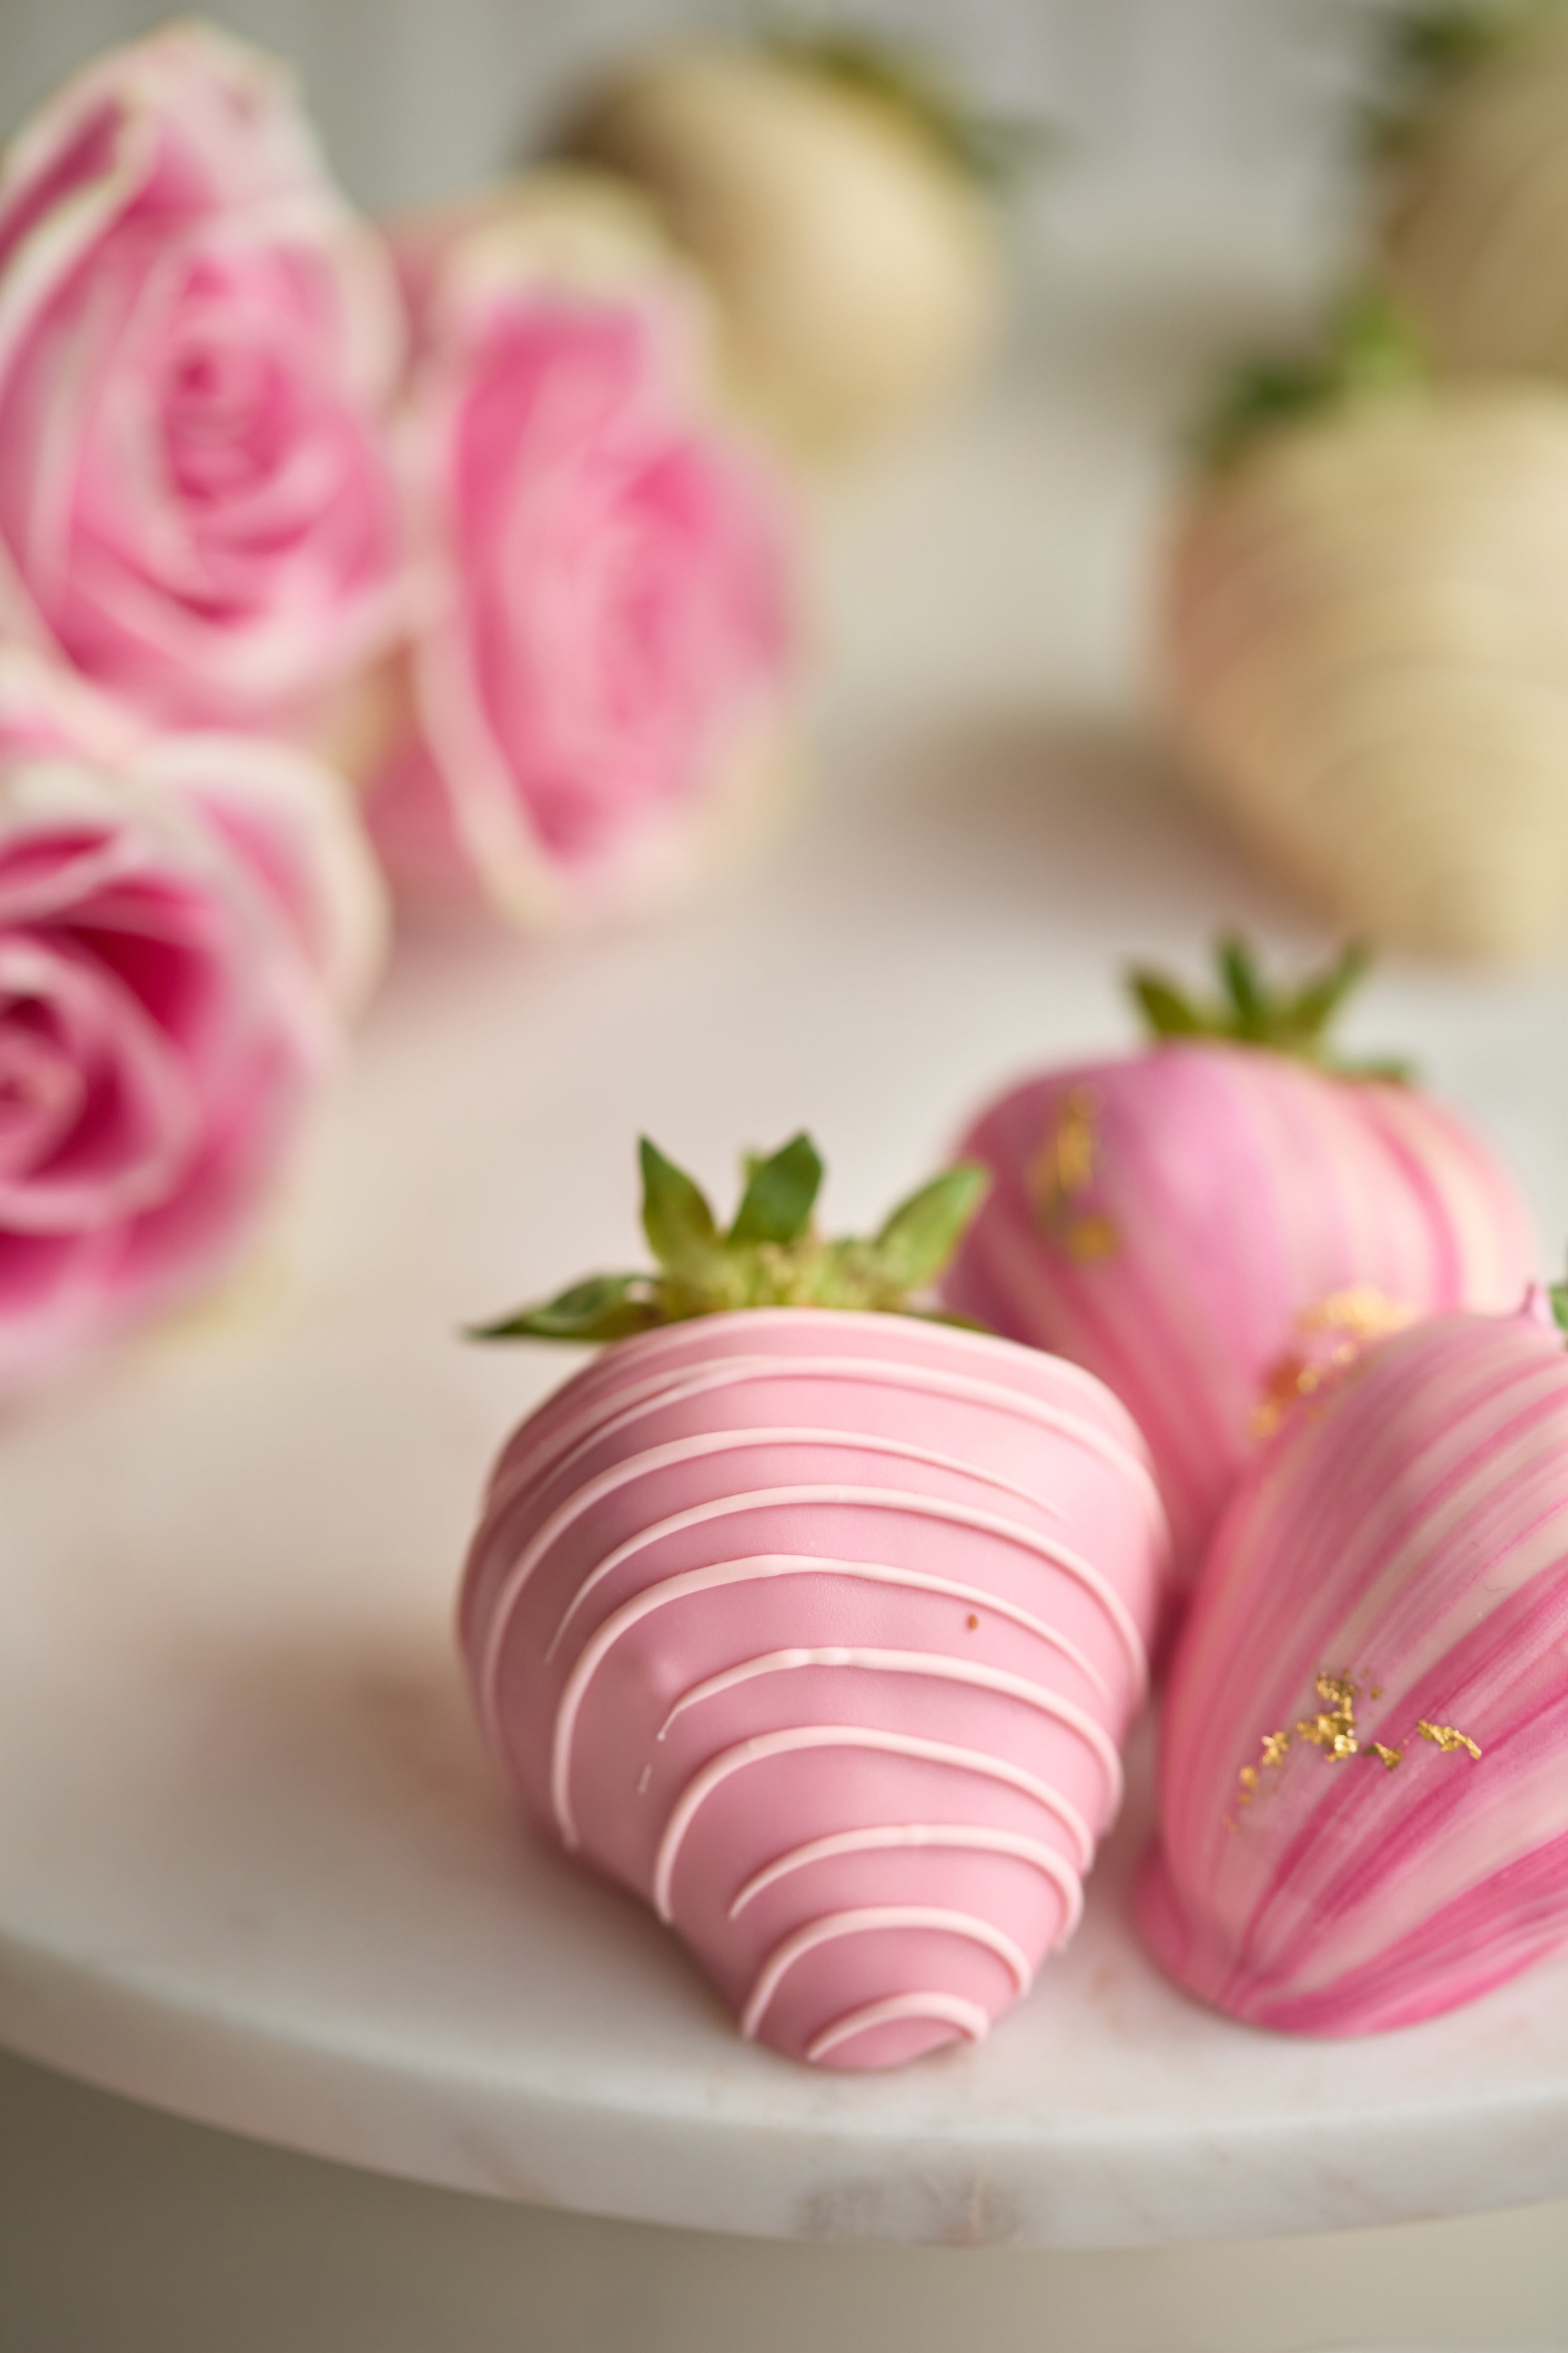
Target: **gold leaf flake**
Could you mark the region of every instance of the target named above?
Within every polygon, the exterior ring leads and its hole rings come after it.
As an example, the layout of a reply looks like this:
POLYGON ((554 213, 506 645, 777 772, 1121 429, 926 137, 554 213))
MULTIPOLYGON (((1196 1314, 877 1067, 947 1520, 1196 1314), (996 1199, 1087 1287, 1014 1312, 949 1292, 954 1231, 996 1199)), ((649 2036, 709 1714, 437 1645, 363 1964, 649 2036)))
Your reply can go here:
POLYGON ((1104 1215, 1088 1215, 1072 1219, 1066 1227, 1060 1237, 1070 1256, 1079 1263, 1096 1262, 1114 1257, 1119 1246, 1119 1240, 1113 1222, 1104 1215))
POLYGON ((1343 1335, 1324 1356, 1300 1345, 1288 1348, 1273 1366, 1251 1418, 1254 1436, 1262 1440, 1272 1434, 1294 1403, 1309 1397, 1357 1359, 1368 1343, 1405 1327, 1413 1320, 1414 1310, 1402 1302, 1394 1301, 1369 1285, 1356 1285, 1330 1294, 1298 1314, 1295 1330, 1299 1343, 1324 1335, 1343 1335))
POLYGON ((1452 1725, 1439 1725, 1422 1718, 1415 1728, 1421 1736, 1446 1753, 1468 1752, 1474 1760, 1480 1760, 1482 1750, 1473 1738, 1452 1725))
POLYGON ((1359 1753, 1359 1741, 1351 1715, 1336 1710, 1299 1721, 1296 1729, 1302 1739, 1321 1748, 1335 1760, 1342 1760, 1359 1753))
POLYGON ((1304 1335, 1325 1331, 1342 1331, 1364 1341, 1403 1329, 1414 1320, 1415 1311, 1406 1303, 1392 1300, 1371 1285, 1358 1284, 1332 1293, 1304 1311, 1297 1319, 1297 1330, 1304 1335))
POLYGON ((1316 1383, 1316 1376, 1296 1357, 1287 1357, 1277 1364, 1269 1374, 1265 1390, 1252 1409, 1250 1419, 1252 1436, 1260 1441, 1271 1436, 1282 1421, 1288 1409, 1316 1383))
POLYGON ((1062 1100, 1054 1124, 1039 1146, 1030 1171, 1029 1187, 1037 1222, 1043 1232, 1064 1247, 1076 1261, 1089 1263, 1113 1257, 1120 1245, 1114 1222, 1103 1213, 1084 1208, 1083 1198, 1094 1183, 1099 1165, 1099 1098, 1093 1088, 1072 1087, 1062 1100))
POLYGON ((1044 1208, 1082 1193, 1093 1180, 1097 1162, 1099 1097, 1093 1089, 1079 1085, 1069 1090, 1061 1103, 1053 1129, 1042 1145, 1037 1161, 1035 1179, 1039 1205, 1044 1208))
MULTIPOLYGON (((1318 1715, 1297 1721, 1295 1736, 1322 1750, 1330 1761, 1342 1761, 1359 1754, 1376 1759, 1390 1774, 1398 1768, 1406 1754, 1404 1747, 1367 1738, 1364 1748, 1355 1715, 1360 1688, 1352 1675, 1323 1671, 1315 1677, 1316 1694, 1324 1704, 1318 1715)), ((1261 1770, 1282 1766, 1293 1736, 1287 1728, 1260 1736, 1258 1764, 1241 1767, 1238 1777, 1237 1810, 1249 1804, 1261 1788, 1261 1770)), ((1477 1760, 1483 1754, 1477 1741, 1458 1728, 1422 1719, 1415 1727, 1420 1736, 1448 1753, 1465 1752, 1477 1760)), ((1372 1684, 1368 1694, 1373 1701, 1382 1697, 1384 1686, 1372 1684)), ((1237 1824, 1228 1817, 1224 1817, 1227 1829, 1234 1830, 1237 1824)))
POLYGON ((1333 1760, 1342 1760, 1360 1752, 1355 1719, 1356 1685, 1347 1675, 1335 1675, 1323 1671, 1316 1678, 1316 1694, 1326 1704, 1324 1713, 1298 1721, 1297 1733, 1305 1740, 1323 1749, 1333 1760))

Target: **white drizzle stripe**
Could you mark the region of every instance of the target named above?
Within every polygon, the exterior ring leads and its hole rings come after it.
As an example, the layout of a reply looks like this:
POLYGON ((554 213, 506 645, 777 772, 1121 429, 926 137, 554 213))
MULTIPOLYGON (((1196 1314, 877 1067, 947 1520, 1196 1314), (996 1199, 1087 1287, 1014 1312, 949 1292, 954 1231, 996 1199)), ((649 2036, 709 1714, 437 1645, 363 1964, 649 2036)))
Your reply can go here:
POLYGON ((991 1853, 1020 1861, 1040 1871, 1063 1898, 1063 1917, 1053 1948, 1065 1945, 1077 1928, 1083 1908, 1083 1884, 1078 1873, 1052 1849, 1022 1834, 982 1825, 935 1823, 869 1825, 817 1838, 782 1854, 746 1882, 731 1904, 727 1916, 732 1920, 765 1890, 800 1869, 852 1853, 879 1851, 922 1851, 932 1848, 991 1853))
MULTIPOLYGON (((718 1563, 671 1577, 636 1595, 602 1622, 580 1654, 562 1694, 552 1733, 552 1803, 563 1839, 570 1847, 577 1842, 569 1798, 571 1748, 584 1694, 605 1656, 621 1636, 655 1610, 698 1593, 779 1576, 824 1575, 937 1594, 992 1609, 1054 1644, 1057 1639, 1048 1628, 1017 1607, 998 1601, 980 1588, 879 1564, 845 1561, 821 1556, 763 1555, 718 1563)), ((499 1704, 499 1651, 491 1651, 496 1678, 485 1691, 485 1721, 498 1755, 507 1758, 506 1736, 499 1704)), ((1086 1869, 1094 1843, 1086 1830, 1081 1863, 1086 1869)), ((1081 1828, 1081 1818, 1073 1811, 1072 1820, 1081 1828)))
MULTIPOLYGON (((679 1852, 693 1819, 709 1796, 737 1771, 783 1755, 827 1747, 855 1748, 944 1765, 999 1783, 1029 1797, 1065 1824, 1078 1847, 1079 1869, 1087 1870, 1094 1851, 1094 1836, 1069 1800, 1022 1767, 985 1754, 915 1736, 848 1725, 814 1725, 756 1736, 721 1753, 697 1772, 682 1791, 667 1821, 655 1862, 653 1903, 660 1919, 671 1921, 670 1887, 679 1852)), ((565 1842, 575 1844, 574 1833, 565 1842)))
POLYGON ((784 1939, 764 1960, 740 2017, 743 2039, 753 2040, 780 1984, 795 1962, 824 1945, 855 1935, 906 1928, 925 1929, 952 1935, 980 1946, 1004 1963, 1020 1997, 1028 1992, 1033 1975, 1026 1954, 1010 1936, 977 1915, 941 1907, 916 1905, 889 1905, 841 1911, 805 1924, 784 1939))
POLYGON ((934 1991, 889 1997, 847 2014, 819 2032, 807 2047, 805 2055, 807 2063, 816 2063, 842 2043, 880 2025, 910 2020, 932 2020, 954 2025, 973 2043, 985 2040, 991 2021, 982 2007, 961 1997, 934 1991))
MULTIPOLYGON (((1142 1494, 1162 1538, 1168 1541, 1164 1510, 1152 1472, 1138 1454, 1108 1431, 1032 1394, 967 1376, 868 1357, 757 1356, 730 1357, 681 1378, 679 1368, 617 1388, 608 1398, 598 1398, 542 1448, 529 1450, 491 1485, 489 1508, 496 1508, 520 1482, 565 1470, 573 1455, 611 1434, 632 1419, 714 1390, 755 1380, 823 1378, 909 1389, 914 1393, 962 1398, 1049 1430, 1092 1452, 1129 1477, 1142 1494)), ((1054 1373, 1079 1369, 1058 1363, 1054 1373)))
MULTIPOLYGON (((1138 1694, 1147 1687, 1147 1659, 1141 1635, 1123 1600, 1102 1575, 1078 1553, 998 1515, 940 1499, 893 1489, 815 1482, 745 1493, 692 1506, 650 1525, 613 1550, 578 1586, 545 1650, 546 1662, 553 1657, 570 1624, 589 1596, 625 1563, 668 1536, 760 1511, 809 1504, 903 1514, 997 1537, 1061 1570, 1098 1600, 1122 1645, 1138 1694)), ((510 1602, 498 1605, 491 1637, 492 1645, 503 1640, 510 1602)))
POLYGON ((791 1648, 756 1656, 690 1687, 671 1707, 657 1736, 662 1742, 674 1721, 689 1708, 763 1675, 815 1667, 844 1668, 860 1672, 924 1676, 995 1694, 1017 1701, 1057 1721, 1079 1736, 1092 1752, 1105 1778, 1107 1818, 1120 1808, 1123 1779, 1118 1752, 1103 1728, 1070 1702, 1046 1690, 1031 1679, 939 1653, 829 1645, 822 1648, 791 1648))
MULTIPOLYGON (((897 1669, 893 1662, 903 1658, 929 1660, 931 1673, 947 1673, 947 1653, 897 1653, 882 1649, 837 1645, 816 1649, 795 1646, 758 1656, 693 1686, 676 1700, 656 1735, 661 1742, 675 1720, 688 1708, 718 1691, 747 1680, 751 1675, 790 1667, 815 1664, 897 1669)), ((1103 1677, 1077 1645, 1053 1630, 1045 1629, 1047 1639, 1110 1704, 1114 1698, 1103 1677)), ((957 1662, 949 1679, 972 1681, 976 1678, 963 1673, 963 1662, 957 1662)), ((987 1671, 1005 1675, 1005 1670, 987 1671)), ((919 1672, 912 1664, 905 1671, 919 1672)), ((1041 1688, 1030 1682, 1030 1690, 1041 1688)))
MULTIPOLYGON (((1148 1464, 1131 1446, 1089 1421, 1023 1390, 939 1369, 852 1356, 781 1357, 763 1354, 731 1357, 690 1374, 679 1365, 636 1382, 618 1384, 606 1398, 597 1394, 563 1426, 509 1462, 509 1447, 490 1482, 483 1521, 470 1556, 459 1599, 459 1627, 468 1639, 484 1583, 478 1565, 490 1545, 497 1518, 525 1485, 564 1472, 574 1458, 642 1416, 714 1390, 773 1378, 823 1377, 965 1400, 1047 1430, 1094 1454, 1130 1481, 1144 1504, 1157 1540, 1162 1568, 1170 1564, 1171 1538, 1163 1499, 1148 1464)), ((1052 1378, 1079 1385, 1093 1401, 1115 1402, 1096 1378, 1065 1360, 1052 1360, 1052 1378)), ((984 1344, 984 1336, 948 1332, 945 1338, 984 1344)), ((505 1589, 514 1570, 506 1573, 497 1608, 510 1609, 505 1589)))
MULTIPOLYGON (((827 1429, 763 1423, 673 1440, 622 1461, 574 1495, 598 1491, 602 1481, 639 1463, 681 1459, 682 1452, 705 1453, 750 1444, 813 1442, 889 1454, 927 1462, 1016 1495, 1059 1521, 1064 1512, 1037 1490, 956 1457, 937 1453, 922 1443, 878 1436, 846 1425, 827 1429)), ((682 1393, 661 1392, 590 1430, 568 1458, 552 1466, 547 1475, 555 1478, 570 1468, 571 1459, 624 1430, 631 1424, 704 1389, 728 1385, 710 1380, 690 1382, 682 1393)), ((494 1519, 522 1493, 541 1483, 527 1461, 493 1482, 487 1498, 487 1515, 494 1519)))
POLYGON ((572 1525, 600 1502, 640 1479, 690 1461, 753 1448, 810 1446, 880 1455, 922 1463, 1017 1498, 1060 1520, 1062 1513, 1026 1486, 914 1443, 830 1430, 779 1427, 726 1430, 668 1443, 626 1458, 573 1493, 542 1524, 511 1565, 498 1598, 497 1609, 510 1615, 545 1554, 572 1525))

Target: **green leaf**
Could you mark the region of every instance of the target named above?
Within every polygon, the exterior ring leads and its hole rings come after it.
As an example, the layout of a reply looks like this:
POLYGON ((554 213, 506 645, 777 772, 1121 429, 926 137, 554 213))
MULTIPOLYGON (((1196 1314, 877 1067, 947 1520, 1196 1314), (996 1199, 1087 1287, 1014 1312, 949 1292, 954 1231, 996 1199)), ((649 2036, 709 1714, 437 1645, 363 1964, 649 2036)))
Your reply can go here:
POLYGON ((1317 345, 1298 353, 1247 359, 1232 373, 1194 438, 1196 457, 1211 468, 1226 467, 1267 434, 1361 399, 1419 387, 1430 382, 1431 364, 1415 328, 1386 289, 1365 284, 1351 288, 1331 311, 1317 345))
POLYGON ((1330 315, 1329 364, 1336 393, 1342 396, 1360 396, 1380 390, 1401 390, 1430 382, 1432 362, 1415 324, 1389 289, 1373 282, 1351 287, 1330 315))
POLYGON ((894 1210, 876 1240, 824 1240, 811 1222, 824 1169, 814 1143, 802 1132, 772 1155, 750 1158, 742 1199, 730 1234, 717 1234, 708 1204, 692 1181, 645 1140, 642 1149, 647 1235, 664 1262, 658 1271, 596 1276, 579 1281, 552 1300, 470 1330, 468 1336, 483 1340, 539 1339, 611 1343, 688 1319, 757 1307, 816 1307, 905 1314, 907 1294, 931 1282, 945 1265, 987 1187, 987 1174, 975 1165, 952 1168, 894 1210))
POLYGON ((1333 1059, 1326 1060, 1325 1066, 1337 1077, 1352 1081, 1403 1085, 1412 1084, 1417 1077, 1417 1066, 1408 1060, 1394 1058, 1375 1058, 1349 1061, 1333 1059))
POLYGON ((1037 117, 1011 114, 971 113, 961 125, 955 143, 959 160, 976 182, 991 192, 1007 192, 1060 155, 1067 142, 1059 125, 1037 117))
POLYGON ((1497 6, 1438 5, 1395 17, 1390 28, 1389 47, 1395 69, 1431 85, 1444 85, 1463 78, 1497 53, 1517 28, 1520 11, 1506 12, 1497 6))
POLYGON ((770 1156, 749 1159, 747 1186, 727 1239, 731 1244, 770 1243, 786 1246, 800 1240, 806 1232, 824 1175, 824 1164, 810 1136, 803 1130, 770 1156))
POLYGON ((1344 1002, 1365 976, 1372 959, 1365 946, 1352 942, 1322 973, 1309 979, 1298 991, 1288 1007, 1290 1022, 1308 1039, 1319 1039, 1344 1002))
POLYGON ((1225 384, 1193 436, 1194 452, 1202 463, 1213 469, 1223 468, 1257 439, 1281 427, 1309 417, 1332 402, 1333 379, 1321 361, 1310 357, 1299 360, 1259 359, 1241 362, 1225 384))
POLYGON ((897 114, 911 130, 931 142, 948 164, 992 192, 1004 191, 1058 149, 1060 138, 1056 127, 1034 118, 982 113, 973 107, 931 58, 849 28, 825 28, 804 33, 776 32, 766 46, 782 61, 897 114))
POLYGON ((923 1290, 939 1277, 952 1258, 990 1187, 990 1173, 978 1163, 960 1163, 940 1175, 895 1208, 876 1237, 873 1246, 879 1276, 897 1292, 923 1290))
POLYGON ((1548 1286, 1548 1293, 1553 1316, 1560 1328, 1568 1335, 1568 1282, 1548 1286))
POLYGON ((1268 1033, 1268 1001, 1249 946, 1238 934, 1223 935, 1216 944, 1216 957, 1226 990, 1236 1015, 1237 1034, 1244 1039, 1261 1038, 1268 1033))
POLYGON ((1398 158, 1420 135, 1434 110, 1458 87, 1560 14, 1561 0, 1445 0, 1403 6, 1384 16, 1373 63, 1378 92, 1363 122, 1363 142, 1374 160, 1398 158))
POLYGON ((994 1327, 973 1316, 948 1310, 934 1308, 907 1308, 900 1311, 913 1320, 920 1320, 949 1328, 995 1336, 994 1327))
POLYGON ((642 1274, 591 1277, 574 1284, 538 1307, 521 1309, 495 1323, 467 1328, 466 1337, 484 1341, 537 1338, 588 1343, 622 1338, 650 1328, 663 1320, 651 1279, 642 1274))
POLYGON ((1154 1039, 1200 1038, 1251 1045, 1298 1057, 1342 1078, 1401 1083, 1414 1076, 1410 1064, 1396 1059, 1343 1060, 1330 1050, 1327 1034, 1344 1002, 1368 971, 1372 958, 1361 944, 1349 944, 1326 967, 1292 987, 1269 987, 1248 944, 1237 934, 1226 934, 1215 945, 1224 991, 1217 1000, 1200 1002, 1157 974, 1133 969, 1127 978, 1154 1039))
POLYGON ((1154 973, 1136 968, 1128 974, 1128 985, 1139 1004, 1155 1038, 1207 1035, 1207 1027, 1201 1015, 1184 993, 1154 973))
POLYGON ((650 1247, 658 1264, 673 1271, 681 1268, 718 1240, 717 1229, 711 1208, 694 1180, 672 1163, 646 1136, 638 1140, 643 1189, 642 1223, 650 1247))

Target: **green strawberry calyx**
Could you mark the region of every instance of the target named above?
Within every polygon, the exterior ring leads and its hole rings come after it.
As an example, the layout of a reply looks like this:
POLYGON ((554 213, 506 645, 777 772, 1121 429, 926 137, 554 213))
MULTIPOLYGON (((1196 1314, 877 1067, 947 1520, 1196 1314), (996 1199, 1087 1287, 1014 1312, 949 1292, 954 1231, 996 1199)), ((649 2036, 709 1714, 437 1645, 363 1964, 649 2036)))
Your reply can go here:
POLYGON ((1417 142, 1434 111, 1453 92, 1494 61, 1516 48, 1537 30, 1563 18, 1563 0, 1410 0, 1381 18, 1376 26, 1375 95, 1362 120, 1362 143, 1374 161, 1398 160, 1417 142))
POLYGON ((1267 983, 1249 944, 1237 934, 1226 934, 1216 940, 1215 952, 1221 987, 1217 998, 1202 1002, 1164 976, 1143 968, 1131 968, 1126 979, 1153 1040, 1207 1039, 1257 1047, 1292 1056, 1345 1079, 1405 1082, 1412 1075, 1408 1063, 1386 1059, 1347 1060, 1332 1053, 1330 1034, 1337 1016, 1369 968, 1370 955, 1361 944, 1348 944, 1325 968, 1287 987, 1267 983))
POLYGON ((802 1131, 770 1155, 747 1155, 742 1199, 728 1228, 721 1230, 700 1187, 645 1137, 639 1143, 643 1192, 642 1222, 656 1264, 653 1271, 586 1277, 551 1299, 470 1330, 468 1336, 479 1340, 542 1339, 603 1344, 695 1317, 758 1307, 808 1307, 921 1315, 936 1321, 959 1321, 910 1303, 935 1282, 952 1255, 988 1189, 988 1173, 976 1164, 962 1163, 947 1169, 899 1205, 871 1239, 825 1239, 816 1232, 813 1215, 825 1167, 812 1139, 802 1131))
POLYGON ((1055 151, 1058 136, 1051 126, 1032 117, 984 113, 973 105, 939 65, 921 52, 852 29, 826 27, 806 32, 775 32, 767 37, 766 49, 782 64, 816 76, 853 96, 895 114, 933 145, 950 166, 994 195, 1009 189, 1055 151))
POLYGON ((1352 290, 1330 313, 1324 335, 1316 345, 1298 353, 1246 358, 1228 375, 1193 439, 1198 464, 1213 471, 1222 471, 1274 433, 1369 398, 1419 390, 1431 383, 1431 364, 1413 326, 1387 290, 1371 285, 1352 290))

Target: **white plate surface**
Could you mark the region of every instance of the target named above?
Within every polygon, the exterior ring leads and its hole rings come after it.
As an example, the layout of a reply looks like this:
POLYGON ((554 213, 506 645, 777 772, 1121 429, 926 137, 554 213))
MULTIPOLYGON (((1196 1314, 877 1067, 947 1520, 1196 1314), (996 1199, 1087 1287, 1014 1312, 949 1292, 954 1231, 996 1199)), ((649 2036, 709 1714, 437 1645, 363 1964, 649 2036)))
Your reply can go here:
MULTIPOLYGON (((767 2234, 1086 2245, 1335 2228, 1517 2203, 1568 2191, 1568 1962, 1442 2021, 1377 2041, 1325 2047, 1256 2034, 1200 2011, 1163 1985, 1131 1937, 1124 1896, 1147 1806, 1136 1797, 1095 1878, 1084 1931, 993 2041, 879 2079, 824 2078, 745 2046, 677 1947, 634 1905, 549 1856, 512 1820, 474 1736, 448 1631, 454 1577, 480 1478, 508 1426, 565 1367, 544 1354, 463 1348, 457 1324, 635 1250, 631 1137, 643 1125, 722 1189, 735 1152, 810 1123, 828 1153, 833 1221, 872 1218, 942 1149, 974 1098, 1029 1061, 1124 1039, 1113 968, 1131 950, 1193 963, 1216 921, 1241 918, 1274 944, 1316 944, 1183 806, 1116 706, 1133 659, 1132 589, 1159 472, 1145 409, 1024 376, 924 464, 891 472, 837 518, 829 577, 843 651, 815 807, 766 872, 682 927, 597 946, 534 950, 500 939, 410 938, 334 1109, 280 1250, 245 1299, 85 1378, 10 1426, 0 1456, 0 2035, 23 2052, 153 2102, 293 2146, 441 2183, 601 2213, 767 2234)), ((1357 1042, 1410 1048, 1519 1157, 1555 1248, 1568 1196, 1568 1038, 1562 971, 1483 983, 1392 968, 1352 1024, 1357 1042)))

